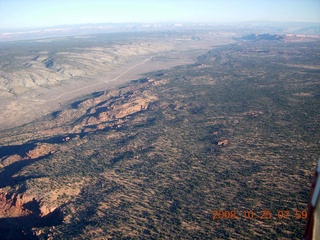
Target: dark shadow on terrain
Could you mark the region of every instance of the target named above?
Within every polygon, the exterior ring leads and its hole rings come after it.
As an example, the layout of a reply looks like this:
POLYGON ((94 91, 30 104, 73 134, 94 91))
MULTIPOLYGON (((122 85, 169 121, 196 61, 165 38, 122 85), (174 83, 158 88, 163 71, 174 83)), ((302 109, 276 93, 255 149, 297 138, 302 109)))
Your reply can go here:
POLYGON ((60 113, 62 111, 55 111, 51 113, 51 115, 54 119, 57 118, 57 117, 60 113))
POLYGON ((106 107, 101 107, 95 110, 97 111, 94 113, 94 116, 98 117, 100 113, 105 112, 109 109, 106 107))
POLYGON ((73 109, 78 108, 79 105, 83 102, 87 100, 89 98, 85 98, 87 99, 80 100, 72 103, 71 106, 73 109))
POLYGON ((131 79, 130 83, 144 83, 148 82, 148 78, 140 78, 142 79, 132 80, 131 79))
MULTIPOLYGON (((65 225, 67 229, 62 235, 60 239, 75 239, 79 238, 79 233, 87 231, 88 226, 94 226, 101 225, 101 223, 108 224, 105 218, 95 217, 96 213, 101 210, 99 208, 99 201, 94 197, 93 199, 92 191, 97 193, 101 191, 100 187, 102 182, 95 182, 88 186, 83 188, 79 196, 75 201, 76 206, 81 206, 85 203, 86 208, 79 208, 73 215, 73 219, 70 224, 65 225)), ((111 186, 107 193, 111 193, 116 190, 111 186)), ((104 212, 102 212, 106 214, 110 211, 104 212)))
POLYGON ((91 97, 98 97, 104 94, 106 92, 102 91, 97 91, 99 92, 93 92, 91 95, 91 97))
POLYGON ((49 58, 47 59, 41 62, 43 62, 44 63, 46 68, 52 69, 53 66, 55 62, 53 58, 49 58))
POLYGON ((17 154, 22 157, 25 157, 26 153, 31 150, 35 148, 36 144, 34 143, 25 143, 27 144, 20 145, 16 145, 4 146, 0 147, 0 158, 5 157, 3 156, 8 156, 12 155, 17 154))
POLYGON ((31 230, 29 230, 27 231, 11 224, 10 223, 10 218, 8 221, 5 219, 0 219, 0 233, 1 239, 6 240, 36 240, 40 239, 36 237, 31 230))
MULTIPOLYGON (((96 105, 93 107, 99 107, 103 105, 109 101, 109 98, 108 100, 102 101, 100 102, 96 105)), ((91 111, 91 107, 89 110, 88 108, 88 113, 90 109, 91 111)))
POLYGON ((83 102, 94 97, 98 97, 104 94, 106 92, 102 91, 98 91, 100 92, 95 92, 93 93, 89 96, 83 99, 76 101, 72 103, 71 102, 71 107, 74 108, 78 108, 79 105, 83 102))
POLYGON ((34 199, 33 200, 33 201, 26 203, 23 205, 24 208, 30 210, 34 215, 39 216, 40 216, 41 213, 40 208, 40 203, 34 199))
POLYGON ((124 159, 129 158, 133 158, 134 156, 134 152, 132 151, 127 151, 127 152, 119 154, 118 156, 111 159, 110 162, 112 166, 118 162, 124 159))
POLYGON ((83 138, 84 136, 88 134, 89 133, 78 133, 74 134, 60 135, 45 139, 39 140, 33 140, 28 143, 29 144, 31 143, 35 145, 38 143, 56 144, 60 144, 65 142, 65 138, 68 137, 71 139, 77 137, 83 138))
POLYGON ((0 173, 0 188, 2 188, 8 186, 13 186, 18 183, 29 179, 35 178, 39 178, 41 176, 25 176, 27 177, 22 176, 16 177, 11 177, 14 175, 19 172, 19 171, 25 167, 34 163, 50 155, 49 153, 48 155, 40 157, 35 159, 27 160, 22 160, 18 162, 15 162, 3 168, 1 172, 0 173))
POLYGON ((13 155, 18 154, 20 157, 25 158, 27 153, 31 150, 32 150, 36 147, 38 143, 58 144, 65 142, 64 141, 64 140, 67 136, 71 138, 78 136, 83 137, 86 135, 82 133, 80 134, 76 134, 60 135, 56 136, 46 139, 38 140, 40 139, 33 140, 21 145, 14 145, 4 146, 0 147, 0 158, 13 155))
POLYGON ((67 136, 71 138, 73 138, 77 136, 84 137, 86 133, 80 133, 78 134, 59 135, 46 139, 38 140, 40 139, 33 140, 21 145, 17 145, 1 146, 0 149, 0 158, 7 156, 15 155, 16 154, 23 158, 25 158, 27 153, 31 150, 32 150, 36 147, 38 143, 58 144, 65 142, 64 141, 64 140, 67 136))
POLYGON ((61 225, 63 221, 63 213, 59 208, 50 213, 44 217, 40 217, 39 203, 35 200, 27 204, 31 205, 29 207, 36 211, 32 214, 25 216, 13 218, 0 218, 0 233, 1 239, 6 240, 18 240, 23 239, 30 240, 34 240, 39 239, 32 233, 32 228, 37 228, 50 227, 54 226, 61 225))
POLYGON ((147 123, 139 123, 134 125, 134 128, 146 128, 151 126, 155 124, 157 119, 158 118, 152 117, 154 118, 148 118, 146 122, 147 123))

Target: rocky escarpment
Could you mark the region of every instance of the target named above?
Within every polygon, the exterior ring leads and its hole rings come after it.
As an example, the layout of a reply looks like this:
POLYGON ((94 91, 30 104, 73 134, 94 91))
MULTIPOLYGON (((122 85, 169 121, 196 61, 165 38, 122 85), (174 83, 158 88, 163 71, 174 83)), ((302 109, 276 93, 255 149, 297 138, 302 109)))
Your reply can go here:
POLYGON ((23 194, 10 194, 0 190, 0 231, 1 239, 37 239, 35 234, 32 230, 32 228, 37 227, 50 226, 58 224, 61 224, 63 217, 62 213, 59 208, 53 208, 49 209, 45 206, 39 201, 32 196, 23 194))
MULTIPOLYGON (((159 80, 144 78, 143 79, 135 80, 120 89, 97 92, 73 103, 68 107, 57 111, 53 113, 43 121, 39 122, 31 132, 24 134, 24 143, 30 139, 47 137, 52 139, 46 143, 38 143, 37 148, 34 147, 25 153, 26 157, 31 159, 53 153, 57 146, 52 145, 52 143, 59 143, 66 142, 81 135, 99 130, 114 128, 118 128, 122 126, 134 115, 147 110, 153 104, 158 101, 158 97, 145 90, 166 83, 166 79, 159 80)), ((6 160, 15 159, 12 155, 6 160)), ((19 132, 15 137, 18 139, 19 132)))
POLYGON ((117 89, 95 93, 71 104, 69 108, 57 111, 40 123, 31 131, 22 135, 17 132, 16 139, 24 139, 23 141, 11 142, 12 145, 1 149, 0 160, 0 180, 2 180, 0 186, 0 217, 1 221, 8 221, 13 223, 14 228, 25 229, 29 227, 36 227, 47 218, 49 222, 52 214, 58 219, 63 219, 62 215, 59 209, 62 205, 81 192, 81 182, 77 181, 64 187, 55 188, 54 186, 46 193, 41 193, 41 189, 37 189, 36 185, 46 184, 51 185, 50 179, 43 176, 35 176, 30 180, 30 184, 35 184, 32 192, 20 186, 18 192, 9 187, 11 187, 20 182, 23 177, 15 177, 20 169, 33 163, 51 156, 54 158, 55 154, 65 151, 65 146, 70 141, 74 141, 82 137, 86 134, 97 131, 105 131, 111 129, 119 129, 126 125, 133 115, 146 111, 157 102, 158 98, 145 89, 147 89, 166 83, 166 79, 159 80, 144 78, 143 79, 135 80, 126 86, 117 89), (35 141, 36 137, 41 140, 35 141), (6 190, 10 189, 10 193, 6 190))
POLYGON ((29 209, 25 206, 32 204, 31 205, 38 203, 37 202, 32 196, 26 196, 22 194, 14 194, 10 195, 7 193, 1 191, 0 194, 0 216, 3 217, 17 217, 26 216, 34 213, 29 209))
MULTIPOLYGON (((28 227, 16 224, 25 232, 30 229, 41 239, 168 239, 177 238, 194 239, 239 238, 254 239, 262 235, 269 239, 284 238, 301 240, 304 222, 279 219, 268 221, 212 221, 214 206, 219 206, 223 209, 234 207, 240 211, 255 206, 275 212, 284 207, 294 215, 297 207, 303 211, 306 207, 308 177, 318 153, 319 114, 317 97, 318 75, 312 70, 301 76, 302 68, 284 67, 279 63, 284 62, 285 55, 274 55, 270 51, 299 50, 303 54, 308 48, 297 45, 273 45, 259 53, 261 45, 244 42, 240 45, 227 46, 207 54, 203 65, 182 66, 164 73, 157 72, 118 89, 98 92, 77 99, 70 104, 63 102, 55 112, 30 124, 1 132, 0 158, 7 164, 0 169, 0 187, 6 195, 1 207, 21 215, 16 217, 7 216, 0 219, 0 233, 11 222, 28 222, 28 227), (15 204, 18 195, 33 196, 28 203, 15 204), (58 226, 49 216, 61 218, 60 208, 63 213, 63 222, 58 226), (10 156, 17 162, 12 163, 6 162, 10 156), (277 61, 278 68, 268 62, 277 61)), ((297 59, 287 58, 287 64, 297 64, 297 59)), ((311 50, 309 56, 315 56, 311 50)))
POLYGON ((54 153, 56 150, 57 146, 53 144, 43 143, 38 143, 34 144, 29 144, 21 149, 19 146, 15 146, 10 149, 9 149, 0 155, 0 169, 4 167, 8 166, 16 162, 32 160, 36 160, 54 153))
POLYGON ((0 217, 9 217, 13 218, 25 216, 44 217, 53 212, 58 208, 55 207, 49 208, 42 203, 41 200, 37 200, 34 196, 23 194, 10 194, 0 190, 0 217))

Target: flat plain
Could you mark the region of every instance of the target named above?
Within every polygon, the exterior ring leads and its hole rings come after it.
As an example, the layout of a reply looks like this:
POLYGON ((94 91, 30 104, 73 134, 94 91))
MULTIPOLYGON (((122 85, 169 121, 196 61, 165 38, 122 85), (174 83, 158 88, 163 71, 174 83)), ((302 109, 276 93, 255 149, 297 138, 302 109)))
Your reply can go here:
POLYGON ((57 98, 59 93, 53 93, 50 97, 62 103, 55 110, 27 124, 1 131, 0 146, 0 232, 8 237, 22 235, 31 239, 253 239, 301 239, 306 221, 301 213, 306 210, 311 179, 319 153, 320 127, 319 97, 320 93, 319 40, 292 42, 279 40, 237 41, 202 52, 187 50, 193 58, 199 53, 193 63, 183 64, 172 68, 166 52, 146 54, 130 68, 152 56, 145 64, 150 65, 169 61, 164 70, 157 67, 152 71, 114 87, 104 89, 100 85, 98 90, 84 95, 84 91, 72 100, 57 98), (231 212, 236 218, 217 216, 214 211, 231 212), (278 218, 281 211, 290 213, 284 218, 278 218))
POLYGON ((1 43, 0 50, 1 57, 0 64, 0 107, 1 111, 0 122, 0 129, 17 126, 31 121, 54 110, 66 101, 90 92, 113 88, 128 80, 138 78, 142 73, 169 68, 175 66, 194 62, 196 57, 216 45, 229 43, 233 41, 230 36, 217 33, 212 34, 208 31, 186 32, 144 33, 114 33, 83 36, 65 37, 1 43))

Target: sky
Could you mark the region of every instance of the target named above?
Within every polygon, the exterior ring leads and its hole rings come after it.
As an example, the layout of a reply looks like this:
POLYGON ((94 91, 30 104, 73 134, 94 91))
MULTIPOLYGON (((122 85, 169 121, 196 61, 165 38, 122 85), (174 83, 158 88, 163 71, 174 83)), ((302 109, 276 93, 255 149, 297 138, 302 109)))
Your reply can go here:
POLYGON ((11 28, 19 28, 42 27, 70 24, 103 23, 119 23, 130 22, 153 23, 157 22, 192 23, 238 22, 249 21, 269 21, 292 22, 316 22, 320 23, 320 0, 0 0, 0 29, 11 28))

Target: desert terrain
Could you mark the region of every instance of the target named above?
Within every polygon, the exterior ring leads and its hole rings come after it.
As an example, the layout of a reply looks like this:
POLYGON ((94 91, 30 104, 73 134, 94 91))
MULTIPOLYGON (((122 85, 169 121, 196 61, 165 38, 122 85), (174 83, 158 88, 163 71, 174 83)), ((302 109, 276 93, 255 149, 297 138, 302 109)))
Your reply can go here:
POLYGON ((95 91, 110 89, 132 79, 138 78, 143 73, 164 69, 194 62, 196 57, 214 46, 230 43, 234 34, 215 32, 201 32, 195 32, 144 34, 107 34, 35 40, 30 40, 23 43, 17 42, 1 43, 0 50, 2 58, 0 62, 0 108, 1 112, 0 121, 0 129, 12 127, 27 123, 56 109, 63 103, 82 95, 95 91))
POLYGON ((2 61, 2 79, 13 79, 3 83, 2 108, 4 113, 0 141, 0 234, 7 239, 242 239, 302 239, 305 223, 310 184, 319 155, 320 131, 319 98, 320 94, 319 67, 320 43, 318 39, 301 38, 290 40, 267 34, 269 41, 256 34, 253 40, 239 37, 239 32, 230 34, 227 30, 224 34, 175 32, 173 36, 163 35, 166 40, 159 40, 159 33, 144 36, 143 41, 149 36, 149 44, 141 46, 137 36, 127 44, 117 43, 120 59, 105 71, 103 63, 112 52, 104 54, 99 41, 96 47, 88 48, 88 42, 69 42, 73 48, 86 45, 76 52, 58 40, 59 51, 42 53, 51 55, 48 71, 40 55, 34 60, 27 59, 23 50, 23 57, 14 59, 30 64, 13 70, 2 61), (36 77, 33 85, 26 84, 31 75, 38 73, 39 68, 50 72, 53 80, 36 77), (17 73, 27 81, 12 78, 17 73), (57 71, 70 65, 72 70, 57 71), (66 55, 62 58, 55 56, 59 52, 66 55), (93 75, 86 71, 91 68, 95 70, 93 75), (289 213, 281 219, 279 213, 289 213), (72 71, 76 78, 69 78, 72 71), (65 65, 58 63, 63 60, 65 65))

